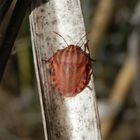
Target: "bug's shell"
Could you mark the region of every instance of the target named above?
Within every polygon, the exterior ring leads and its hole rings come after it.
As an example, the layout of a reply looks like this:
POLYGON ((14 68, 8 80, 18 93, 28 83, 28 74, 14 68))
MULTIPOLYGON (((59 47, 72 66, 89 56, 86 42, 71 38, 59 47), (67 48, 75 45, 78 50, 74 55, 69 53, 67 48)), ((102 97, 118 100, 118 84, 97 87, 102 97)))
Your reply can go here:
POLYGON ((91 64, 91 60, 89 55, 78 46, 73 45, 69 45, 69 46, 63 49, 57 51, 48 61, 51 65, 51 83, 54 89, 59 93, 64 96, 71 97, 76 95, 82 91, 88 84, 90 80, 92 71, 91 64))

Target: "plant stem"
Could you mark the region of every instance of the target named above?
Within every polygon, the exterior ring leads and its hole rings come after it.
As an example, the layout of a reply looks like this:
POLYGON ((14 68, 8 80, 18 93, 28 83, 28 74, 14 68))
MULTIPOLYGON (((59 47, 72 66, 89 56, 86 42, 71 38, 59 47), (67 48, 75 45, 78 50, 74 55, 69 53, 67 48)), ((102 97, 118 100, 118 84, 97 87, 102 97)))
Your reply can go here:
POLYGON ((14 42, 16 38, 21 25, 27 10, 31 2, 31 0, 18 0, 16 4, 13 12, 9 23, 6 31, 4 39, 0 48, 0 81, 1 81, 6 65, 10 54, 13 47, 14 42))

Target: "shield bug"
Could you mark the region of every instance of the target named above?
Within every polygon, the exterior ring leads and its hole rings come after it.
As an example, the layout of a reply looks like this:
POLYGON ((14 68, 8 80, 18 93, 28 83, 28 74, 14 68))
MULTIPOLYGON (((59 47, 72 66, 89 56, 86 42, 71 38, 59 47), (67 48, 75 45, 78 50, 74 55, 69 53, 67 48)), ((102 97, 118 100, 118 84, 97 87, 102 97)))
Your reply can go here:
MULTIPOLYGON (((69 97, 75 96, 83 90, 85 89, 85 88, 88 84, 90 80, 92 72, 92 64, 91 66, 93 60, 90 58, 90 54, 86 52, 87 48, 89 51, 88 42, 84 44, 84 50, 81 49, 82 46, 78 46, 79 41, 76 45, 72 44, 69 45, 61 35, 55 32, 54 33, 58 35, 63 39, 67 46, 66 48, 57 50, 57 52, 53 54, 54 55, 47 60, 44 60, 45 62, 50 63, 51 67, 50 66, 51 81, 50 79, 52 87, 59 93, 64 96, 69 97)), ((84 37, 86 36, 83 36, 80 40, 84 37)))

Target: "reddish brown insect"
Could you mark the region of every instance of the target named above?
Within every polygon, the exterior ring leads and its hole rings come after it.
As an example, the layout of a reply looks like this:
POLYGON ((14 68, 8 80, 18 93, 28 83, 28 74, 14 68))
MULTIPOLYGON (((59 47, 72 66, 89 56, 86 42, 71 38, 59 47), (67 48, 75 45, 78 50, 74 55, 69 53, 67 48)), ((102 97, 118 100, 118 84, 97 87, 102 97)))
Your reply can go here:
POLYGON ((90 57, 89 53, 86 53, 86 49, 90 49, 88 47, 88 41, 84 46, 84 51, 77 45, 72 45, 74 44, 68 45, 67 43, 63 37, 59 34, 55 32, 58 35, 64 40, 67 45, 67 47, 63 49, 58 50, 52 57, 45 61, 50 63, 51 65, 51 83, 54 89, 59 93, 64 96, 71 97, 76 95, 82 91, 88 84, 90 80, 92 72, 92 68, 91 64, 93 60, 90 57))

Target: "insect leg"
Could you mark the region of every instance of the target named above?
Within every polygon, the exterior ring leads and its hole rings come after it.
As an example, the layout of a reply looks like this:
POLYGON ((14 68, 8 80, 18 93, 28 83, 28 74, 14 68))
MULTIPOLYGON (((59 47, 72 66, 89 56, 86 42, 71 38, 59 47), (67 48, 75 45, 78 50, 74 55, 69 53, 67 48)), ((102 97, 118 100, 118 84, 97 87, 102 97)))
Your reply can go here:
POLYGON ((89 86, 86 87, 90 90, 92 90, 94 89, 89 86))
POLYGON ((94 59, 90 58, 90 59, 92 62, 96 62, 96 59, 94 59))
POLYGON ((52 58, 47 59, 45 58, 44 58, 40 60, 42 60, 42 61, 50 65, 52 65, 53 61, 52 58))
POLYGON ((44 58, 40 60, 43 60, 41 61, 48 63, 49 61, 49 59, 44 58))
POLYGON ((89 40, 88 39, 84 46, 84 49, 85 53, 87 48, 89 52, 89 48, 88 44, 89 40))

